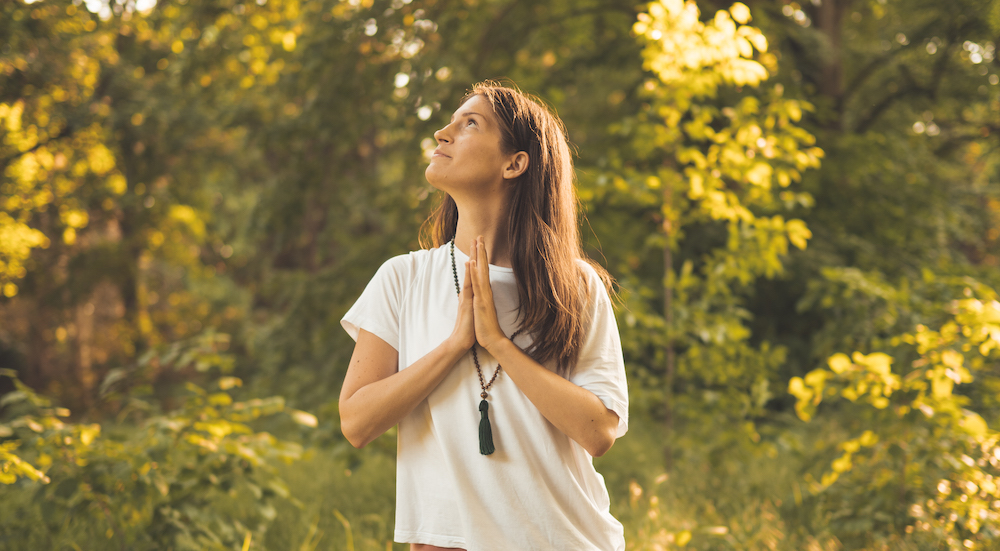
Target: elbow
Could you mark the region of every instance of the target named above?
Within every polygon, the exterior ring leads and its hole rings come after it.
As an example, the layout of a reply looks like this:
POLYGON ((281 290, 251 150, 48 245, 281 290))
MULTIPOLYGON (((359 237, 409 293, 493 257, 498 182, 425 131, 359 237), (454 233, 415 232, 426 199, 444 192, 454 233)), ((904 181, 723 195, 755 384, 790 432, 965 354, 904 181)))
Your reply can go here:
POLYGON ((341 413, 341 432, 349 443, 355 448, 360 449, 364 447, 372 441, 371 437, 365 433, 365 431, 349 418, 345 418, 341 413))
POLYGON ((611 449, 616 439, 616 430, 612 430, 610 431, 600 431, 585 447, 586 451, 593 457, 601 457, 611 449))
POLYGON ((618 432, 619 416, 611 410, 606 410, 606 415, 596 423, 590 435, 589 442, 583 445, 587 452, 593 457, 601 457, 610 450, 617 438, 618 432))
POLYGON ((593 457, 601 457, 610 450, 614 442, 614 439, 601 439, 600 441, 592 443, 587 449, 588 453, 593 457))
POLYGON ((359 435, 343 430, 342 432, 349 443, 356 449, 360 449, 366 446, 371 441, 366 439, 361 438, 359 435))

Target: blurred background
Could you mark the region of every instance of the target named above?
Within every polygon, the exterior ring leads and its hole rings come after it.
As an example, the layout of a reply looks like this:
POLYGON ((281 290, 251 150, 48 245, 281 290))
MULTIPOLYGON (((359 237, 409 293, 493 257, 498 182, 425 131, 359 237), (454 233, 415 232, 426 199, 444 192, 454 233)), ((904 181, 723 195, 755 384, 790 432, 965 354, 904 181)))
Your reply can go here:
POLYGON ((1000 61, 1000 0, 697 0, 310 0, 6 0, 0 3, 0 549, 407 549, 392 542, 394 431, 362 450, 351 449, 338 430, 337 397, 354 344, 338 323, 383 260, 416 248, 420 224, 440 198, 422 177, 432 138, 476 81, 504 77, 559 111, 574 147, 586 250, 618 279, 617 314, 629 372, 631 431, 597 462, 632 550, 1000 549, 1000 268, 1000 61))

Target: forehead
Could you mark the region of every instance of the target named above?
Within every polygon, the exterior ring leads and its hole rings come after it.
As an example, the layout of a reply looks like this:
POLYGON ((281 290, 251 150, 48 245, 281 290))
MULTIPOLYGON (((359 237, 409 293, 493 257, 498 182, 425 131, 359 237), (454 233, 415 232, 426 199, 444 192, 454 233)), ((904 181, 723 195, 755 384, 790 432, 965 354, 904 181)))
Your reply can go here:
POLYGON ((453 117, 461 116, 467 113, 475 113, 488 118, 493 118, 493 108, 488 99, 481 95, 475 95, 464 102, 454 113, 453 117))

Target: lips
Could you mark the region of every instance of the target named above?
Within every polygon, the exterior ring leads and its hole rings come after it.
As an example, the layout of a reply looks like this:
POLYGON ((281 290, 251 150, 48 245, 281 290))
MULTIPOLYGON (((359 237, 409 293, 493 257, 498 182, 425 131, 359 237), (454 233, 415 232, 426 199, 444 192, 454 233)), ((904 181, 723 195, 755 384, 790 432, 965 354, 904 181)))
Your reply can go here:
POLYGON ((432 155, 432 157, 445 157, 450 158, 450 156, 445 154, 438 149, 435 149, 432 155))

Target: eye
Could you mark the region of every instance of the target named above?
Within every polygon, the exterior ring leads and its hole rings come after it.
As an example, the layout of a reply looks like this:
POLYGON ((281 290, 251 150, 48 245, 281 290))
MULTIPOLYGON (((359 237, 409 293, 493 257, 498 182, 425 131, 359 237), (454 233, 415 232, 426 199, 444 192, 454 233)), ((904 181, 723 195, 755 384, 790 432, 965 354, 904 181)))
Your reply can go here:
POLYGON ((475 120, 470 118, 467 122, 466 126, 478 126, 478 124, 475 120))

